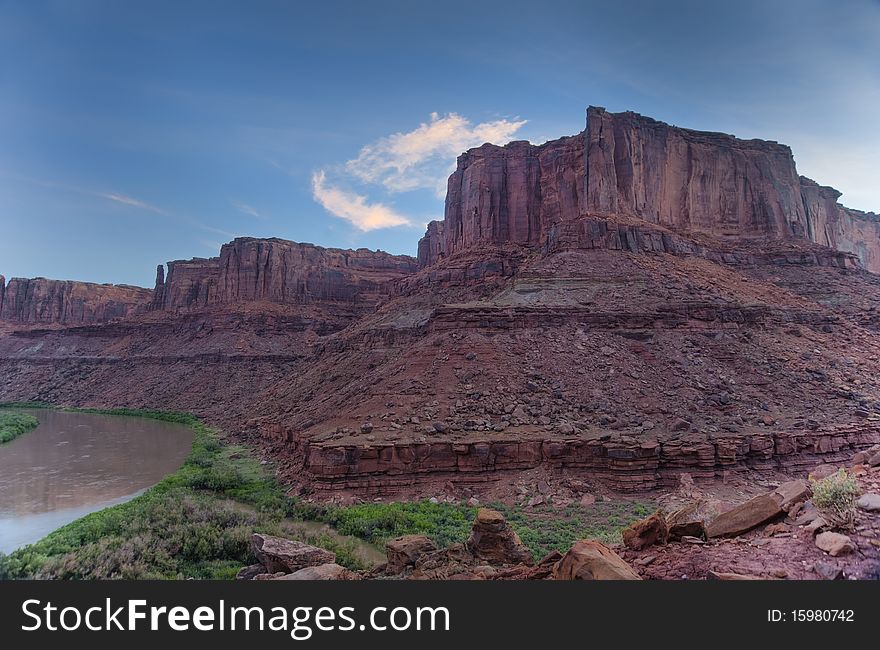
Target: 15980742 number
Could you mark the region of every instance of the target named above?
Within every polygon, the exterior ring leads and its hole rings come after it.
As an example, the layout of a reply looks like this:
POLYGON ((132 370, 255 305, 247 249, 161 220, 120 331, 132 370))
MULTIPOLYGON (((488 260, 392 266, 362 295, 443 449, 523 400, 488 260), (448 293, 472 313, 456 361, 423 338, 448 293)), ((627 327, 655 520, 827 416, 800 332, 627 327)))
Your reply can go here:
POLYGON ((818 609, 814 610, 808 609, 799 609, 797 610, 791 610, 790 614, 792 622, 854 622, 854 610, 818 609))

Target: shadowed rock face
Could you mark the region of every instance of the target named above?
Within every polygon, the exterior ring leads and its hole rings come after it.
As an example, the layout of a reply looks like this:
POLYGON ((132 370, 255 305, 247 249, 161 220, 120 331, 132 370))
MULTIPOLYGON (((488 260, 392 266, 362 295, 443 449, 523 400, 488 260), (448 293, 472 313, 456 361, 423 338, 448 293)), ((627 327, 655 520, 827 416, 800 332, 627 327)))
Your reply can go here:
POLYGON ((630 112, 615 114, 590 106, 585 132, 536 146, 526 142, 513 142, 503 147, 487 144, 459 156, 457 168, 449 180, 444 223, 431 225, 420 245, 420 264, 425 267, 454 252, 490 244, 541 245, 557 223, 575 220, 587 213, 635 217, 672 230, 722 239, 770 239, 810 241, 843 252, 854 253, 866 269, 880 273, 880 216, 845 208, 836 202, 841 193, 798 176, 790 148, 772 141, 742 140, 726 134, 685 130, 630 112))
POLYGON ((395 256, 379 251, 330 249, 277 239, 238 238, 222 247, 219 258, 169 262, 167 279, 157 277, 156 296, 162 295, 157 307, 170 310, 193 310, 216 304, 262 301, 290 304, 307 304, 315 301, 374 302, 387 294, 390 282, 416 271, 416 260, 407 256, 395 256))
POLYGON ((7 283, 0 275, 0 320, 17 323, 36 324, 93 324, 129 316, 146 307, 152 298, 152 290, 124 285, 97 284, 82 282, 53 280, 42 278, 27 279, 13 278, 7 283))
POLYGON ((809 228, 808 237, 819 244, 835 249, 856 254, 864 267, 872 272, 880 273, 880 216, 844 207, 836 201, 842 194, 833 188, 819 185, 810 179, 800 176, 802 198, 806 212, 809 228))
POLYGON ((488 144, 471 150, 459 157, 456 171, 449 177, 443 231, 447 253, 485 243, 501 243, 536 244, 541 242, 546 228, 555 222, 576 218, 583 207, 584 141, 582 135, 560 139, 538 146, 520 140, 501 147, 488 144))

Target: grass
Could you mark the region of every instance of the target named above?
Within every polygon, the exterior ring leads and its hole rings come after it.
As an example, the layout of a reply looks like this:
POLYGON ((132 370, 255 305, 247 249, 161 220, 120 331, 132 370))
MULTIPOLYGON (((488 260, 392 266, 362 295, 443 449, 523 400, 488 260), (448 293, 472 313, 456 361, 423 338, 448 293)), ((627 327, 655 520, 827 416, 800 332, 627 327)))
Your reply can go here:
POLYGON ((308 534, 287 519, 294 506, 281 487, 243 447, 224 443, 218 434, 191 415, 153 411, 117 410, 88 410, 97 413, 147 417, 183 424, 192 428, 194 435, 192 452, 182 467, 140 496, 128 502, 90 514, 55 531, 36 543, 0 557, 0 578, 116 579, 171 579, 178 578, 229 579, 243 566, 255 562, 250 546, 250 534, 255 531, 285 536, 321 546, 335 552, 339 563, 354 569, 363 567, 353 545, 329 536, 308 534))
MULTIPOLYGON (((301 516, 322 520, 332 525, 341 533, 361 538, 380 545, 389 539, 407 534, 426 534, 440 547, 467 540, 477 508, 460 504, 421 502, 407 503, 373 503, 344 507, 314 507, 304 512, 305 506, 298 506, 301 516)), ((653 513, 657 506, 636 501, 607 501, 588 506, 573 505, 563 508, 546 507, 529 509, 495 503, 487 505, 502 512, 537 560, 553 550, 566 551, 575 541, 587 538, 597 539, 610 545, 621 542, 621 531, 632 522, 653 513)))
MULTIPOLYGON (((405 534, 426 534, 440 547, 466 541, 477 509, 463 504, 424 501, 408 503, 368 503, 345 507, 305 503, 290 497, 246 447, 232 444, 190 414, 126 409, 74 409, 81 412, 146 417, 189 426, 194 432, 192 451, 182 467, 132 501, 90 514, 55 531, 36 543, 0 557, 0 579, 37 578, 76 579, 230 579, 242 566, 256 562, 249 545, 251 533, 258 531, 304 541, 336 552, 338 563, 353 569, 364 568, 353 543, 325 534, 309 533, 296 525, 296 520, 320 521, 331 525, 340 533, 381 545, 387 540, 405 534)), ((537 559, 552 550, 566 551, 577 539, 592 538, 608 543, 620 542, 620 531, 632 521, 654 512, 654 505, 634 501, 602 502, 590 506, 546 507, 529 509, 499 504, 488 505, 501 511, 537 559)))
POLYGON ((34 416, 26 414, 11 412, 0 412, 0 444, 8 442, 33 429, 38 425, 38 420, 34 416))
POLYGON ((857 481, 854 476, 842 468, 835 473, 823 479, 811 482, 813 493, 812 501, 829 522, 844 528, 848 528, 852 526, 856 509, 855 502, 860 493, 857 481))

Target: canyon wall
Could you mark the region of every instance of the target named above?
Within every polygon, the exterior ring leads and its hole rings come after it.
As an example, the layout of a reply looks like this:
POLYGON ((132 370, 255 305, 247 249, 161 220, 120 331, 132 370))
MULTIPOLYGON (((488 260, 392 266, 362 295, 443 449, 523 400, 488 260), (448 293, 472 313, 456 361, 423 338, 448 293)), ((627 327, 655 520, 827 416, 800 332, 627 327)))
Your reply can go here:
POLYGON ((742 140, 729 135, 681 129, 631 112, 614 114, 597 107, 589 107, 585 132, 538 145, 520 141, 501 146, 486 144, 460 155, 455 172, 449 177, 444 222, 431 226, 419 246, 422 267, 461 250, 487 244, 543 245, 555 225, 591 214, 632 216, 677 232, 710 236, 719 239, 809 241, 857 256, 864 268, 880 274, 880 216, 848 209, 836 203, 841 193, 798 176, 791 148, 772 141, 742 140))
POLYGON ((790 148, 772 141, 742 140, 726 134, 702 132, 678 128, 630 112, 614 114, 592 107, 588 110, 586 194, 588 210, 635 215, 647 221, 681 230, 718 236, 749 237, 804 237, 808 231, 798 177, 790 148))
POLYGON ((374 303, 388 294, 390 282, 415 272, 418 262, 413 258, 364 249, 348 250, 326 248, 277 239, 239 238, 222 246, 219 258, 169 262, 167 278, 158 270, 154 307, 174 311, 198 309, 211 305, 258 301, 265 301, 288 304, 308 304, 315 301, 336 301, 356 303, 374 303))
POLYGON ((584 172, 583 139, 581 135, 559 139, 539 146, 520 140, 503 146, 487 144, 459 156, 456 171, 449 177, 443 231, 446 252, 450 253, 482 243, 501 243, 536 244, 542 241, 545 228, 561 220, 576 218, 583 206, 583 182, 584 172))
POLYGON ((808 178, 800 177, 801 192, 810 228, 809 236, 812 241, 831 248, 856 254, 864 267, 876 273, 880 273, 880 215, 847 208, 837 202, 842 193, 831 187, 822 186, 808 178))
POLYGON ((0 275, 0 321, 27 324, 64 324, 68 325, 95 324, 129 316, 147 307, 154 294, 148 289, 124 285, 97 284, 82 282, 53 280, 42 278, 27 279, 11 278, 7 283, 0 275))

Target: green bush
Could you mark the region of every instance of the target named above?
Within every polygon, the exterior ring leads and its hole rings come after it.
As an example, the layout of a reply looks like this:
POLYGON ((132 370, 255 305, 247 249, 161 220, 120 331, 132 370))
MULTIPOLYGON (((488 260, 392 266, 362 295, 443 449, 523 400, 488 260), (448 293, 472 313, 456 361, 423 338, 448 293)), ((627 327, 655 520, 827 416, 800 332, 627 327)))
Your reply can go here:
MULTIPOLYGON (((379 545, 390 539, 407 534, 426 534, 440 547, 466 542, 477 508, 455 503, 436 503, 422 501, 413 503, 373 503, 342 507, 303 505, 297 506, 302 517, 324 521, 335 527, 341 533, 361 538, 379 545)), ((612 544, 620 542, 621 531, 632 522, 648 515, 656 509, 655 505, 632 501, 600 502, 588 507, 573 505, 563 508, 548 507, 527 509, 499 504, 488 505, 503 514, 537 560, 553 550, 566 551, 576 540, 590 538, 612 544)))
POLYGON ((192 453, 182 467, 140 496, 128 502, 90 514, 55 531, 36 543, 0 557, 0 579, 41 578, 68 579, 231 579, 242 566, 255 562, 250 545, 251 533, 258 531, 316 544, 336 553, 338 563, 353 569, 366 568, 350 542, 325 535, 313 536, 285 519, 295 506, 277 483, 245 448, 221 443, 218 433, 186 414, 170 414, 154 411, 92 410, 112 415, 137 415, 190 425, 194 432, 192 453))
POLYGON ((12 412, 4 412, 0 411, 0 444, 8 442, 23 434, 37 427, 39 423, 37 418, 31 415, 27 414, 12 412))
POLYGON ((843 527, 850 527, 854 521, 855 507, 855 502, 860 493, 856 478, 842 468, 835 473, 823 479, 816 481, 811 481, 813 493, 812 501, 824 516, 833 524, 843 527))

